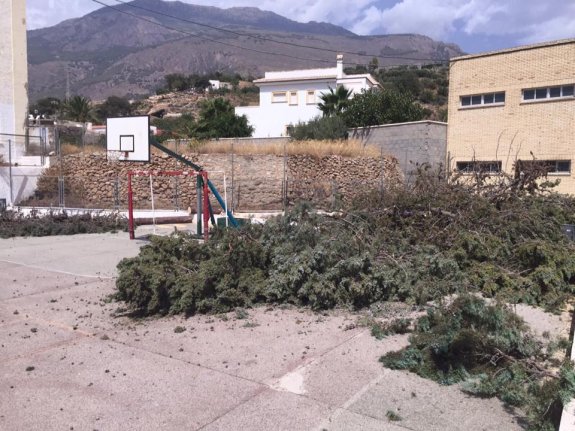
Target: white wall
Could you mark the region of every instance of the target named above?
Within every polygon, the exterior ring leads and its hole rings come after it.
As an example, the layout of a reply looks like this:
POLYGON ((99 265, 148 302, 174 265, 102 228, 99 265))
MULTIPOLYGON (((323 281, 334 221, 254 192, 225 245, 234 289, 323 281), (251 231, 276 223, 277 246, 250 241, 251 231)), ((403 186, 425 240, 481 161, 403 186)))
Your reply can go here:
POLYGON ((352 91, 352 96, 360 93, 364 89, 369 89, 373 87, 370 81, 365 77, 355 77, 345 77, 338 80, 338 85, 343 85, 347 89, 352 91))
MULTIPOLYGON (((342 85, 347 89, 352 90, 352 96, 359 93, 374 86, 365 75, 352 75, 337 79, 334 74, 333 78, 320 79, 307 81, 299 80, 269 83, 264 80, 255 81, 260 88, 260 101, 259 106, 247 107, 237 107, 235 111, 237 115, 245 115, 250 125, 254 127, 253 137, 258 138, 286 136, 286 129, 288 125, 295 125, 300 122, 307 122, 322 114, 317 105, 320 101, 321 94, 328 92, 330 88, 335 89, 338 85, 342 85), (289 99, 284 103, 272 103, 272 92, 288 92, 298 91, 298 105, 289 104, 289 99), (307 104, 307 90, 314 90, 316 94, 315 104, 307 104)), ((302 78, 304 73, 317 74, 336 71, 336 69, 318 69, 313 70, 286 72, 266 72, 266 78, 288 79, 294 77, 302 78)))
POLYGON ((34 195, 37 185, 37 181, 43 170, 49 166, 49 158, 46 158, 46 164, 42 167, 40 157, 24 157, 15 162, 19 165, 12 167, 11 171, 12 175, 12 192, 10 188, 10 167, 0 167, 0 199, 6 199, 8 206, 16 205, 20 202, 34 195))
POLYGON ((0 93, 0 133, 17 134, 24 134, 24 128, 27 117, 27 82, 28 78, 27 67, 26 13, 25 0, 0 0, 0 28, 2 32, 0 39, 0 93))
POLYGON ((236 115, 246 115, 249 123, 253 126, 255 130, 252 136, 256 138, 285 136, 286 128, 289 125, 295 125, 300 122, 306 122, 322 114, 317 105, 320 101, 321 94, 328 92, 330 87, 335 89, 336 79, 332 80, 292 83, 260 84, 260 106, 254 107, 240 107, 236 108, 236 115), (297 91, 298 97, 297 105, 290 105, 288 96, 288 102, 282 103, 272 103, 272 93, 276 91, 297 91), (315 91, 315 104, 307 104, 307 91, 315 91))

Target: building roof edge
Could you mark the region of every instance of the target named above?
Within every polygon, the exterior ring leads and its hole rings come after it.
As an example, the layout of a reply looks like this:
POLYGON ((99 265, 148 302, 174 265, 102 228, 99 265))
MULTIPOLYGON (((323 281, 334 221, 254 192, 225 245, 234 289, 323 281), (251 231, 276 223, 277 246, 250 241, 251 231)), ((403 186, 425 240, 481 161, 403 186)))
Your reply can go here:
POLYGON ((484 57, 497 55, 521 51, 528 50, 543 48, 547 47, 563 45, 571 44, 575 44, 575 38, 570 38, 568 39, 564 39, 547 42, 540 43, 536 44, 525 45, 499 50, 491 51, 487 51, 482 53, 465 55, 451 58, 449 62, 454 62, 459 61, 484 57))

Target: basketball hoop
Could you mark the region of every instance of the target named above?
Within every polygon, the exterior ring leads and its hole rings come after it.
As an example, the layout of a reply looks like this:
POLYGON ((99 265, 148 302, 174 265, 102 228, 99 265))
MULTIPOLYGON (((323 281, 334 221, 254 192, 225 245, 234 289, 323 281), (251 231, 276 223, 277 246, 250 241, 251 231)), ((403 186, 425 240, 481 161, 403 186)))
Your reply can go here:
POLYGON ((108 154, 108 160, 115 162, 127 161, 134 162, 150 162, 149 121, 149 116, 137 116, 135 117, 129 117, 107 118, 106 123, 106 146, 108 154))

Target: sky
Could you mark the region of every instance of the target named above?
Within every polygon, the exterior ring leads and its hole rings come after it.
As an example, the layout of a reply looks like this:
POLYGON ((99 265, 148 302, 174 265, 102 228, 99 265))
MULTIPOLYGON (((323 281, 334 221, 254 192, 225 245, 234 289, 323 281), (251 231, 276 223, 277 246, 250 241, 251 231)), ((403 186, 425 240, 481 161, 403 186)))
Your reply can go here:
MULTIPOLYGON (((226 8, 236 6, 253 6, 268 10, 297 21, 323 21, 338 25, 361 35, 402 33, 416 33, 426 35, 440 41, 456 43, 466 52, 473 53, 559 39, 575 37, 575 0, 181 0, 188 3, 226 8)), ((64 20, 81 16, 102 7, 90 0, 27 0, 27 21, 29 29, 39 28, 54 25, 64 20)), ((101 0, 110 5, 118 5, 117 0, 101 0)))

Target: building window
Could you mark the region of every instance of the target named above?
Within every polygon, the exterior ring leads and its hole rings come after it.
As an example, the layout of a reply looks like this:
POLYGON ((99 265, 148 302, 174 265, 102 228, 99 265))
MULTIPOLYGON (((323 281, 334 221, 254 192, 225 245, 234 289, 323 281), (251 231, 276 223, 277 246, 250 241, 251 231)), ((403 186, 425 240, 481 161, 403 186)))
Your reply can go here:
POLYGON ((498 92, 494 93, 489 93, 476 95, 462 96, 460 97, 461 107, 467 108, 465 107, 489 106, 500 106, 505 104, 505 92, 498 92))
POLYGON ((272 92, 272 103, 287 103, 287 92, 272 92))
POLYGON ((289 105, 298 105, 298 92, 296 91, 290 91, 289 94, 289 105))
POLYGON ((502 161, 463 161, 456 163, 456 171, 463 173, 500 173, 502 166, 502 161))
POLYGON ((551 174, 562 175, 571 173, 571 160, 519 160, 516 168, 518 172, 529 170, 535 170, 543 172, 541 173, 551 174))
POLYGON ((308 90, 306 94, 306 104, 316 104, 316 95, 314 90, 308 90))
POLYGON ((523 89, 523 101, 536 101, 557 99, 564 98, 573 98, 574 96, 575 85, 571 84, 569 85, 528 89, 523 89))

